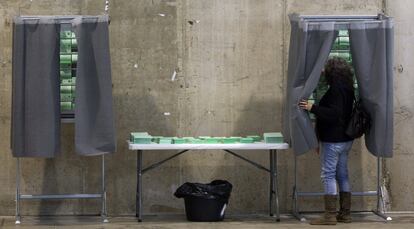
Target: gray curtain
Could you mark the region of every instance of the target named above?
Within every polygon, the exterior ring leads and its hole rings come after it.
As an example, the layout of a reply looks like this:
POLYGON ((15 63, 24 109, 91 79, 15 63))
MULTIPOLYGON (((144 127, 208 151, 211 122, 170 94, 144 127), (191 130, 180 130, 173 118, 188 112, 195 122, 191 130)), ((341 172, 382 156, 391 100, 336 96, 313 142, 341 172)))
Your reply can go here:
POLYGON ((373 155, 383 157, 392 157, 393 153, 393 72, 393 28, 392 19, 388 18, 384 18, 381 23, 352 23, 350 26, 350 35, 351 49, 354 66, 359 88, 359 92, 362 99, 362 104, 370 114, 372 121, 372 126, 369 133, 365 135, 366 147, 373 155))
POLYGON ((337 35, 333 22, 325 22, 317 24, 311 24, 298 19, 291 15, 291 35, 289 53, 288 76, 285 107, 284 109, 283 134, 285 139, 291 146, 297 155, 301 155, 318 146, 317 138, 310 118, 309 113, 299 108, 298 104, 301 99, 308 99, 318 84, 321 72, 329 55, 333 43, 337 35))
POLYGON ((97 155, 116 151, 116 144, 114 122, 110 56, 109 47, 108 16, 99 16, 97 17, 77 17, 73 22, 78 45, 78 55, 75 106, 75 147, 78 154, 85 155, 97 155))
POLYGON ((59 98, 60 94, 59 87, 59 37, 60 25, 51 18, 40 18, 27 20, 17 17, 14 20, 13 30, 12 87, 12 112, 11 135, 11 143, 12 153, 14 157, 54 157, 60 150, 60 107, 59 98))

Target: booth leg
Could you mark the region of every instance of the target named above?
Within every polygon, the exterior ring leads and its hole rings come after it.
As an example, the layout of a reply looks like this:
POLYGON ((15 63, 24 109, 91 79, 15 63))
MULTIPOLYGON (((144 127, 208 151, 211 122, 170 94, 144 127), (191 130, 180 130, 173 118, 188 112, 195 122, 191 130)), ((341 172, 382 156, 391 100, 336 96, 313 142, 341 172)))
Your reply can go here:
POLYGON ((102 222, 104 223, 108 223, 109 221, 107 217, 106 195, 105 175, 105 157, 106 156, 102 155, 102 191, 102 200, 101 198, 102 204, 102 208, 101 212, 102 222))
POLYGON ((297 176, 297 172, 298 174, 297 167, 297 157, 295 154, 294 163, 294 184, 292 196, 292 213, 294 217, 298 220, 302 222, 306 222, 306 218, 302 216, 299 212, 298 199, 298 193, 297 176))
POLYGON ((21 224, 20 206, 20 160, 18 157, 16 160, 16 208, 15 223, 16 225, 21 224))
POLYGON ((16 163, 16 204, 15 223, 16 225, 21 224, 21 220, 22 218, 20 210, 20 204, 21 200, 44 200, 67 199, 100 199, 102 204, 100 213, 103 223, 108 223, 107 214, 106 198, 105 175, 105 159, 102 154, 102 171, 101 169, 102 175, 101 179, 102 184, 101 188, 103 188, 99 194, 58 194, 54 195, 48 194, 24 194, 26 195, 21 194, 20 185, 21 167, 19 158, 17 158, 16 163))
POLYGON ((381 187, 381 171, 380 173, 381 167, 381 157, 377 157, 377 204, 376 209, 372 212, 387 221, 392 221, 392 218, 384 214, 385 206, 384 200, 383 191, 381 187))

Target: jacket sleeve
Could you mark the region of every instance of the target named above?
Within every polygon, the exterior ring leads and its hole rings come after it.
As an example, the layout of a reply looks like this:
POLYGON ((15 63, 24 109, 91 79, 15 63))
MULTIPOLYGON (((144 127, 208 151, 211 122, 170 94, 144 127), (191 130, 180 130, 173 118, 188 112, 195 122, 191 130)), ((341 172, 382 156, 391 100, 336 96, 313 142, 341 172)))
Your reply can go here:
POLYGON ((327 104, 323 106, 315 105, 313 105, 311 110, 309 111, 315 114, 317 118, 323 120, 324 122, 331 123, 335 123, 339 121, 340 121, 340 117, 342 116, 344 104, 344 95, 340 91, 338 88, 331 88, 332 90, 327 104))

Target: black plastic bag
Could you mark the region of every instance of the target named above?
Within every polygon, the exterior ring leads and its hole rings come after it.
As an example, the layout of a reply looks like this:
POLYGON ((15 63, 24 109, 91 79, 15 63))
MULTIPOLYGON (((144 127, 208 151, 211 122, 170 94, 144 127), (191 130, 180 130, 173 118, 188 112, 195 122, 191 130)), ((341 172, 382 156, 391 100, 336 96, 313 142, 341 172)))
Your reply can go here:
POLYGON ((221 200, 227 202, 230 196, 232 189, 232 184, 227 181, 221 180, 215 180, 210 183, 206 184, 196 183, 191 183, 187 182, 182 185, 178 188, 174 194, 177 198, 196 197, 206 199, 212 199, 221 200))
POLYGON ((232 184, 227 181, 221 180, 215 180, 210 183, 206 184, 196 183, 191 183, 187 182, 179 187, 174 194, 177 198, 184 198, 186 215, 189 221, 203 222, 207 222, 222 221, 224 218, 225 212, 229 199, 232 188, 232 184))

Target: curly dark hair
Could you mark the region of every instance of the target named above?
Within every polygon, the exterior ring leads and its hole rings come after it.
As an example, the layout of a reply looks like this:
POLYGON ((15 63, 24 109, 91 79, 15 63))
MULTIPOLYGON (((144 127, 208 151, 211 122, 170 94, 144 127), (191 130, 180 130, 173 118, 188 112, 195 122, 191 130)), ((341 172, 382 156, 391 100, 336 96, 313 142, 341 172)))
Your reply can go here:
POLYGON ((329 59, 325 65, 324 71, 325 79, 328 85, 332 85, 333 82, 339 82, 346 85, 346 86, 354 88, 353 87, 353 71, 352 67, 345 59, 338 57, 333 57, 329 59))

